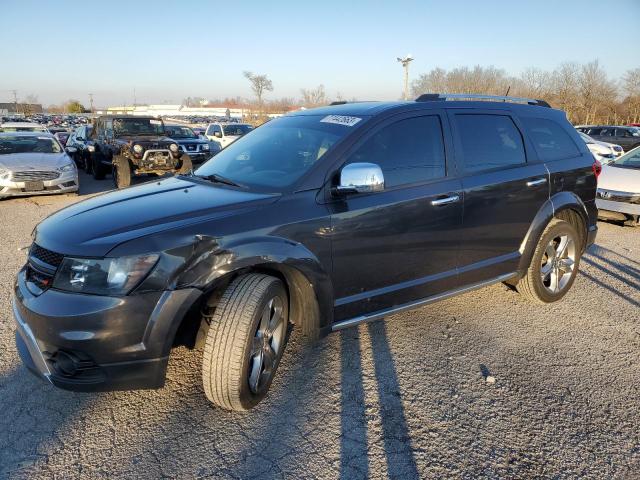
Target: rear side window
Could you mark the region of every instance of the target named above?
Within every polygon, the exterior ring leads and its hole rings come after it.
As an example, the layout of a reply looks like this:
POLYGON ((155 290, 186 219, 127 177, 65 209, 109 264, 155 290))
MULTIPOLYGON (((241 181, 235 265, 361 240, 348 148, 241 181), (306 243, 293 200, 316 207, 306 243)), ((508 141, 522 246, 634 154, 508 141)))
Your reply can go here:
POLYGON ((516 165, 525 164, 526 159, 522 136, 511 118, 505 115, 479 114, 456 114, 455 117, 461 143, 465 170, 469 172, 475 172, 516 165))
POLYGON ((539 156, 541 161, 551 161, 575 157, 580 155, 580 151, 569 135, 561 125, 550 119, 526 117, 521 118, 539 156))
POLYGON ((445 155, 442 129, 439 116, 432 115, 412 118, 401 120, 383 128, 365 141, 356 151, 351 154, 347 163, 369 162, 379 165, 383 171, 386 187, 393 187, 401 185, 423 182, 444 177, 446 173, 445 162, 445 155))

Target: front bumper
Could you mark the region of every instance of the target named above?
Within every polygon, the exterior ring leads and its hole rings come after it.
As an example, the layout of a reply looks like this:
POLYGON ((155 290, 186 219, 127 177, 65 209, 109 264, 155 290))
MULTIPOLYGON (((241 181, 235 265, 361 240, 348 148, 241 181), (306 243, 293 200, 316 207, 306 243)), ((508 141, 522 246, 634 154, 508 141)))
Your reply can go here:
POLYGON ((78 176, 76 171, 72 172, 66 172, 62 174, 57 179, 42 181, 43 190, 26 190, 26 182, 18 182, 11 180, 0 180, 0 198, 18 196, 47 195, 59 193, 69 193, 78 191, 79 185, 78 176))
POLYGON ((603 210, 633 215, 640 215, 640 205, 639 200, 640 194, 601 189, 598 189, 596 200, 596 205, 599 210, 603 210))
POLYGON ((176 331, 182 319, 202 293, 196 289, 188 289, 140 294, 123 297, 110 297, 67 293, 50 289, 36 296, 27 289, 24 268, 18 275, 14 291, 13 311, 16 325, 16 344, 24 364, 34 374, 60 388, 79 391, 122 390, 163 387, 168 357, 176 331))

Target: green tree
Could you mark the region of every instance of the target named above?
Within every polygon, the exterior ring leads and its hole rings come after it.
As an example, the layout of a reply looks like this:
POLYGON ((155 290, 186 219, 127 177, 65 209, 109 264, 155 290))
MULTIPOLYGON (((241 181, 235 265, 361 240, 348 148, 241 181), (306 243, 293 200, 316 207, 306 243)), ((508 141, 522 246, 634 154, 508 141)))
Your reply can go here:
POLYGON ((84 113, 87 111, 85 107, 77 100, 75 100, 71 99, 66 102, 65 107, 65 111, 69 113, 84 113))

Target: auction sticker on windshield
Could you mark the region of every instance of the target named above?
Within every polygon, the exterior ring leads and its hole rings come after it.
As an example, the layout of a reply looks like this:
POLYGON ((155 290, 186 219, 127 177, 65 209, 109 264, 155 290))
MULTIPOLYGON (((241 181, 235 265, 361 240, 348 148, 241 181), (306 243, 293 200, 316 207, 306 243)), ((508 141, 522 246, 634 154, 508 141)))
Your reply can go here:
POLYGON ((337 124, 351 127, 357 124, 362 119, 358 117, 337 115, 329 115, 325 117, 319 122, 337 124))

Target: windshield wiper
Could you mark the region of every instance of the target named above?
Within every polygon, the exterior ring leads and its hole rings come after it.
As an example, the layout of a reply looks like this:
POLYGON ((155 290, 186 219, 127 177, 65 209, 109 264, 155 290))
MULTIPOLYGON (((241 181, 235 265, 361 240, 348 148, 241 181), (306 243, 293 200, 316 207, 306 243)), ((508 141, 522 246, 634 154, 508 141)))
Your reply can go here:
POLYGON ((219 183, 231 186, 242 188, 248 188, 247 186, 236 182, 221 175, 215 173, 208 175, 193 175, 195 176, 215 183, 219 183))

